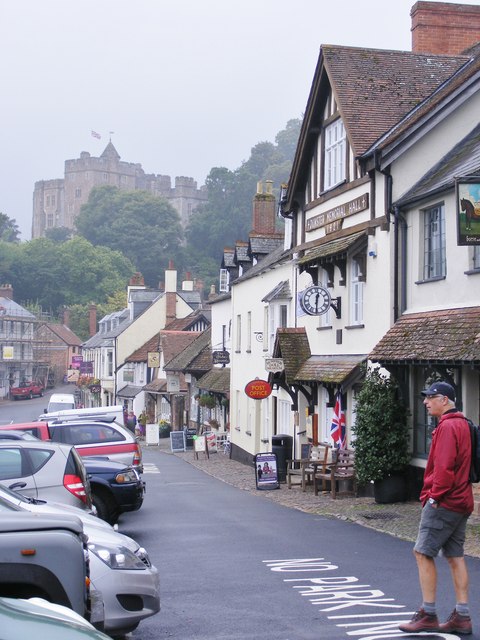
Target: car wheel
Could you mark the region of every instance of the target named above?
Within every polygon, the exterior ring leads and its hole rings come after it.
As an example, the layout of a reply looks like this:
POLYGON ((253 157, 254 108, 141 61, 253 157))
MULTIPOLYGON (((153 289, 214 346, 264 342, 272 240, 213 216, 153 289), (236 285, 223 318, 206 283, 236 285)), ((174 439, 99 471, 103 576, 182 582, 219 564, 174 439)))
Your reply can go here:
POLYGON ((43 390, 42 390, 39 395, 39 397, 43 397, 44 393, 43 390))
POLYGON ((33 392, 30 392, 28 397, 30 398, 28 399, 33 399, 33 392))
POLYGON ((115 504, 113 502, 108 496, 104 494, 100 495, 92 489, 92 501, 97 511, 97 515, 98 517, 112 525, 116 523, 119 514, 115 504))

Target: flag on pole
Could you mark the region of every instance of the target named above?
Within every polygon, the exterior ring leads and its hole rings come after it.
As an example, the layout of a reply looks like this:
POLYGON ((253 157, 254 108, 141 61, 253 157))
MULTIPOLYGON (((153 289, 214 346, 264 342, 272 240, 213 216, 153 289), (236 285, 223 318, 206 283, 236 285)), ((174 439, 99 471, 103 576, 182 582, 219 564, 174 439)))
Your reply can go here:
POLYGON ((342 409, 341 400, 341 393, 339 392, 336 397, 334 412, 331 425, 331 436, 337 448, 344 448, 346 443, 346 432, 345 415, 342 409))
POLYGON ((91 133, 92 137, 94 137, 98 139, 101 139, 101 135, 98 133, 92 130, 91 133))

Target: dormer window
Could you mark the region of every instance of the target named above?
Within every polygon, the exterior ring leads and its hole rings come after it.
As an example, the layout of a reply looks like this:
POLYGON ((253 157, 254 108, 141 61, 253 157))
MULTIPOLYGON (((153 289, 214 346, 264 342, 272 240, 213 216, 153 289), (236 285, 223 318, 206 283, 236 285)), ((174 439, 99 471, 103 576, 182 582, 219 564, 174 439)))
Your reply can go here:
POLYGON ((337 119, 325 128, 325 142, 324 165, 324 190, 327 190, 344 181, 346 176, 346 136, 342 119, 337 119))

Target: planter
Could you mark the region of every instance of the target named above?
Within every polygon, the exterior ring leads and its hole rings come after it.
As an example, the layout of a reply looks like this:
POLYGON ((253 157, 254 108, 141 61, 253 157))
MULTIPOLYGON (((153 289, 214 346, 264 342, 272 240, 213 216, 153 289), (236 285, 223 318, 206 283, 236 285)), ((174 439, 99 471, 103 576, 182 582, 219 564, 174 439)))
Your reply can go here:
POLYGON ((159 438, 168 438, 171 431, 171 426, 169 425, 160 425, 159 428, 159 438))
POLYGON ((374 482, 374 497, 376 503, 385 504, 400 502, 405 502, 408 496, 406 475, 392 475, 380 480, 374 482))

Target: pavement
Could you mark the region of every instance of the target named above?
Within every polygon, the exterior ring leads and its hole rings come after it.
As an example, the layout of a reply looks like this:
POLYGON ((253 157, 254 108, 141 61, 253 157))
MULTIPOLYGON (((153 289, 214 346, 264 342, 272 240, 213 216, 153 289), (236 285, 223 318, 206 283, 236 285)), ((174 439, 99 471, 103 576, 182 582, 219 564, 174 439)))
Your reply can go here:
MULTIPOLYGON (((274 501, 286 507, 317 515, 349 521, 412 542, 416 539, 421 510, 421 505, 417 500, 391 504, 377 504, 373 497, 337 497, 334 501, 328 493, 321 493, 316 497, 310 485, 304 493, 298 484, 289 489, 286 483, 281 483, 278 490, 257 490, 256 485, 254 468, 231 459, 222 452, 212 453, 207 457, 205 453, 195 454, 192 449, 182 452, 171 452, 170 438, 161 438, 157 447, 163 452, 180 458, 204 472, 239 489, 250 492, 259 498, 274 501)), ((468 520, 465 550, 466 555, 480 558, 480 515, 472 514, 468 520)), ((148 448, 142 441, 143 448, 148 448)))

